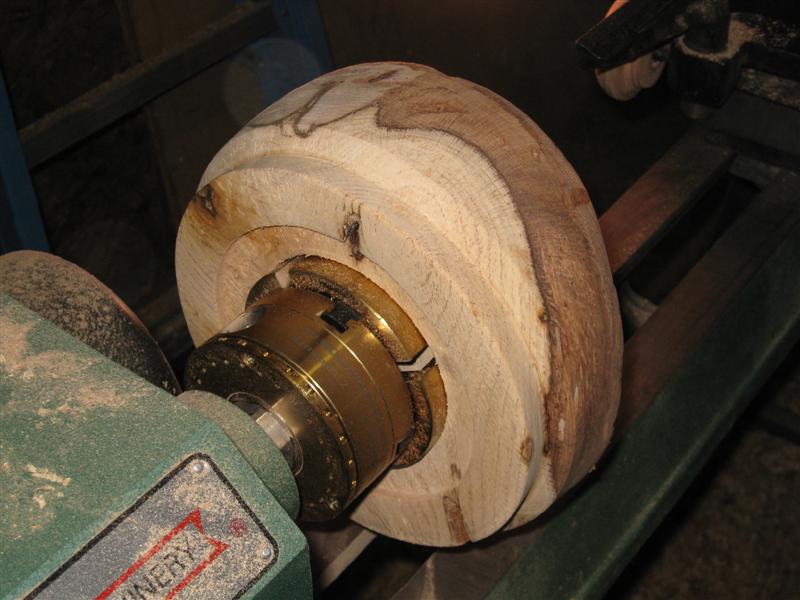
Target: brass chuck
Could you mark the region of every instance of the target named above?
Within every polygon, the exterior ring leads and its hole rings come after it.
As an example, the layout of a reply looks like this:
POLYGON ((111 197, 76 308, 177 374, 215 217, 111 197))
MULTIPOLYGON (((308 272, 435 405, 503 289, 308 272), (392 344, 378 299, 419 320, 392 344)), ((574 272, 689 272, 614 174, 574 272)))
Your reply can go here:
POLYGON ((390 466, 403 466, 418 461, 435 440, 442 428, 447 401, 434 358, 425 356, 426 363, 417 369, 414 359, 425 354, 426 344, 404 312, 385 293, 367 278, 340 264, 317 258, 302 258, 259 282, 251 293, 246 311, 223 331, 209 340, 190 355, 186 375, 186 388, 207 390, 230 400, 253 417, 279 447, 295 473, 301 499, 301 520, 316 521, 334 518, 390 466), (289 286, 280 287, 281 276, 289 286))

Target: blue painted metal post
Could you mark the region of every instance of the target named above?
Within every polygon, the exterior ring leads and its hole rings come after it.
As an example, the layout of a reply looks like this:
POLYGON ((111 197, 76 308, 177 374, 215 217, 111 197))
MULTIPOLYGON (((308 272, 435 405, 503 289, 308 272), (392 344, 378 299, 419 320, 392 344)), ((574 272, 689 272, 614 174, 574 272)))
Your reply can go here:
POLYGON ((19 249, 50 250, 30 177, 20 144, 4 80, 0 74, 0 251, 4 253, 19 249))

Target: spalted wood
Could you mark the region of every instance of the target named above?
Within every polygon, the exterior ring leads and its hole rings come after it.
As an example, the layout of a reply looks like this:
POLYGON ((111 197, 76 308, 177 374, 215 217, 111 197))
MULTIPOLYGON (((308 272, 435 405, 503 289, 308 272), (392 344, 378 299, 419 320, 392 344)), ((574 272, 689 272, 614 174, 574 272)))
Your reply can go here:
POLYGON ((594 466, 609 440, 619 398, 622 343, 616 297, 596 217, 581 182, 559 151, 527 116, 487 89, 415 64, 375 63, 341 69, 302 86, 261 113, 220 151, 209 166, 180 226, 176 263, 181 300, 193 340, 199 345, 242 311, 248 291, 259 278, 297 255, 318 255, 341 262, 363 273, 393 296, 414 321, 435 355, 447 392, 447 419, 439 441, 417 465, 388 472, 361 501, 352 515, 357 522, 380 533, 413 542, 439 546, 458 545, 531 520, 594 466))

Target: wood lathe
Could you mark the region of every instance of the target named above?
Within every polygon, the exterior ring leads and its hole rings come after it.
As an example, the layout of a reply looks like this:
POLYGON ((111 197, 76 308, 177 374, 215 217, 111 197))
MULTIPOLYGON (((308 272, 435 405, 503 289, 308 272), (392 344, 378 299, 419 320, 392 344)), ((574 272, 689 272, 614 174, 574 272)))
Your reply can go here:
POLYGON ((431 2, 165 0, 156 2, 10 2, 0 25, 0 297, 0 598, 390 598, 394 600, 624 597, 657 584, 655 595, 791 596, 800 572, 792 560, 796 459, 776 438, 745 444, 758 427, 796 443, 800 435, 796 406, 772 393, 796 366, 800 323, 800 17, 791 0, 625 0, 569 3, 505 1, 454 6, 431 2), (385 56, 421 62, 499 90, 519 108, 485 88, 410 62, 367 63, 385 56), (751 466, 728 477, 744 452, 751 466))
POLYGON ((20 520, 12 554, 2 567, 12 596, 120 598, 172 597, 185 588, 194 597, 304 597, 311 593, 306 542, 292 520, 323 521, 343 513, 373 532, 429 546, 457 546, 527 523, 538 516, 593 468, 610 440, 620 394, 622 336, 616 295, 598 223, 582 182, 547 136, 522 112, 485 88, 412 63, 373 63, 337 70, 300 87, 262 112, 217 153, 184 215, 176 242, 176 270, 183 311, 197 349, 188 360, 184 394, 174 397, 172 376, 154 376, 126 362, 133 356, 150 356, 149 365, 165 363, 150 339, 134 343, 121 334, 114 339, 133 352, 107 359, 111 345, 81 335, 88 317, 76 305, 69 319, 42 303, 41 284, 24 286, 32 261, 61 298, 90 288, 131 331, 141 331, 130 311, 89 276, 46 256, 12 253, 0 259, 5 297, 1 306, 4 336, 17 332, 2 361, 4 455, 12 472, 35 469, 35 487, 21 475, 4 493, 8 501, 39 493, 41 510, 20 520))

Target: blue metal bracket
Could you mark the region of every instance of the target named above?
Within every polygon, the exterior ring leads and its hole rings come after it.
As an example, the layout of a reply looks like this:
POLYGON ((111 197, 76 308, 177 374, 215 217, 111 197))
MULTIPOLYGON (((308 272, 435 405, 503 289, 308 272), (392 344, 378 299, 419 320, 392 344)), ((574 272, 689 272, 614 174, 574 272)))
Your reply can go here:
POLYGON ((20 143, 4 80, 0 74, 0 249, 2 253, 20 249, 50 250, 48 244, 37 201, 20 143))

